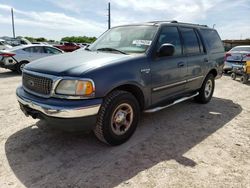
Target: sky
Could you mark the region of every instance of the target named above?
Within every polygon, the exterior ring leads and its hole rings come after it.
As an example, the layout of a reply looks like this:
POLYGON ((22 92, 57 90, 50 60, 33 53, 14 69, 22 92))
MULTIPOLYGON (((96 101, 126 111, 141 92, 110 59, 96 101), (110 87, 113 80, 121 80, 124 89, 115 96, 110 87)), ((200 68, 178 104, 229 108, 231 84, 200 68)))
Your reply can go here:
POLYGON ((182 22, 205 24, 212 28, 214 24, 222 39, 241 39, 250 38, 250 0, 161 0, 75 0, 0 0, 0 36, 12 36, 11 16, 10 9, 14 9, 16 36, 44 37, 48 39, 60 40, 64 36, 95 36, 97 37, 107 30, 107 3, 111 2, 111 26, 134 23, 145 22, 157 20, 176 20, 182 22))

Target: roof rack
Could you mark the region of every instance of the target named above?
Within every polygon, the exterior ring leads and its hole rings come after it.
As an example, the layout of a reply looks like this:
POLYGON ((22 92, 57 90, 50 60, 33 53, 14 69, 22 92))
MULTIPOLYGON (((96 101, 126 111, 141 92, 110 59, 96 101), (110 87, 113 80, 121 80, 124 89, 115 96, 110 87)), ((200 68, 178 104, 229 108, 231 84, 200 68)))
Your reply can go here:
POLYGON ((168 21, 152 21, 148 23, 157 23, 155 24, 160 23, 166 23, 164 22, 171 23, 176 23, 190 25, 196 26, 209 27, 206 25, 195 24, 191 23, 179 22, 175 20, 172 20, 168 21))

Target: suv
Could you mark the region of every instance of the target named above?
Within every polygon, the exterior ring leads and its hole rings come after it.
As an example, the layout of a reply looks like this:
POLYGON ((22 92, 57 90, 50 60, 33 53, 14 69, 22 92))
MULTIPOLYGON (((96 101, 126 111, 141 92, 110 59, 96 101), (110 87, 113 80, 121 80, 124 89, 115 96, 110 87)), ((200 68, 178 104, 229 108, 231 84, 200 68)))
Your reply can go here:
POLYGON ((115 27, 105 32, 97 41, 81 52, 58 55, 32 62, 24 67, 22 81, 22 86, 18 87, 16 92, 22 111, 27 115, 48 121, 67 129, 92 127, 96 136, 102 141, 111 145, 118 145, 123 143, 131 137, 137 126, 141 112, 149 113, 158 111, 177 103, 193 98, 200 103, 207 103, 212 99, 215 83, 215 78, 221 77, 223 69, 224 48, 217 31, 206 26, 184 23, 173 21, 167 22, 161 21, 115 27))

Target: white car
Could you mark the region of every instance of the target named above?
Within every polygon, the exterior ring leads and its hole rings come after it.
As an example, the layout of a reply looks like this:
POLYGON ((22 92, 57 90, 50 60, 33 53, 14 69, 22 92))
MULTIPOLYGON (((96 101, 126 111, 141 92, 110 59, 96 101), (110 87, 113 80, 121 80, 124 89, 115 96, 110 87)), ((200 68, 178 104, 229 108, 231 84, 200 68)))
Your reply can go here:
POLYGON ((243 63, 247 61, 250 61, 250 45, 245 45, 247 46, 237 46, 233 48, 225 54, 225 59, 224 72, 232 71, 233 67, 242 66, 243 63))
POLYGON ((9 69, 13 71, 18 71, 16 72, 22 73, 23 68, 24 66, 32 61, 45 57, 53 55, 65 53, 63 51, 59 49, 49 45, 22 45, 20 46, 15 47, 5 50, 0 50, 0 67, 9 69))
POLYGON ((12 46, 8 45, 5 40, 1 39, 0 40, 0 50, 9 49, 7 48, 12 48, 12 46))

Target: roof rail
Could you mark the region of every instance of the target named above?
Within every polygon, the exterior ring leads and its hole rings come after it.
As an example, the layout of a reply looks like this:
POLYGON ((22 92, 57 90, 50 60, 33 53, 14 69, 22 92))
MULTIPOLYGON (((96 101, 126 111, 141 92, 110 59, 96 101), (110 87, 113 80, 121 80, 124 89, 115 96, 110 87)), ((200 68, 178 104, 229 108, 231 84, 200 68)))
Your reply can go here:
POLYGON ((163 22, 172 23, 177 23, 189 25, 197 26, 208 27, 207 25, 195 24, 191 23, 179 22, 175 20, 172 20, 168 21, 152 21, 147 23, 165 23, 163 22))
POLYGON ((167 21, 158 20, 154 21, 147 22, 149 23, 160 23, 164 22, 173 23, 179 23, 175 20, 169 20, 167 21))
POLYGON ((198 26, 209 27, 206 25, 197 24, 189 23, 181 22, 177 22, 177 23, 189 25, 198 26))

